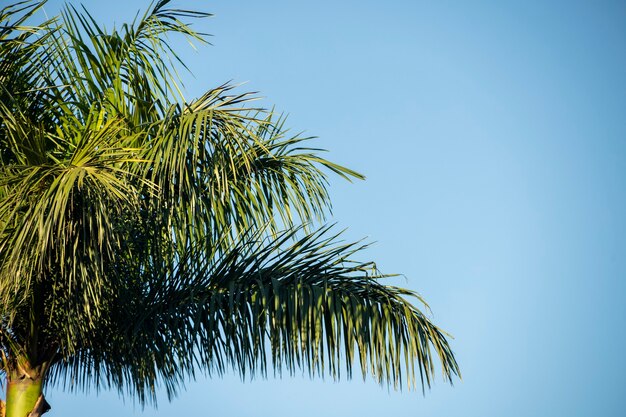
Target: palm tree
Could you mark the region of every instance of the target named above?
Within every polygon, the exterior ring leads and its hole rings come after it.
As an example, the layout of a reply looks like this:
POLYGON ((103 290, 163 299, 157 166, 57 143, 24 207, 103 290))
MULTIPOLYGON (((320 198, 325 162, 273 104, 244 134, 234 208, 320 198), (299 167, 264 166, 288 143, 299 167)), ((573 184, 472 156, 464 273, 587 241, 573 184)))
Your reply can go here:
POLYGON ((328 172, 350 180, 362 176, 321 157, 318 150, 307 147, 308 139, 285 131, 282 116, 250 106, 251 94, 237 94, 231 85, 216 87, 192 102, 184 100, 176 70, 182 64, 165 36, 178 34, 202 43, 206 36, 193 30, 184 20, 206 17, 206 13, 168 8, 169 0, 160 0, 142 17, 107 33, 88 13, 67 6, 61 15, 35 26, 26 25, 43 3, 26 1, 3 8, 0 15, 0 370, 6 382, 6 417, 41 416, 49 407, 42 394, 46 385, 55 384, 78 390, 91 386, 114 388, 143 402, 154 401, 157 387, 164 387, 169 397, 198 368, 215 375, 233 369, 242 375, 303 368, 312 375, 351 376, 354 365, 383 384, 429 387, 437 367, 450 382, 460 371, 444 334, 408 298, 428 307, 416 293, 386 284, 373 263, 352 260, 364 245, 342 242, 330 226, 321 226, 331 205, 326 191, 328 172))

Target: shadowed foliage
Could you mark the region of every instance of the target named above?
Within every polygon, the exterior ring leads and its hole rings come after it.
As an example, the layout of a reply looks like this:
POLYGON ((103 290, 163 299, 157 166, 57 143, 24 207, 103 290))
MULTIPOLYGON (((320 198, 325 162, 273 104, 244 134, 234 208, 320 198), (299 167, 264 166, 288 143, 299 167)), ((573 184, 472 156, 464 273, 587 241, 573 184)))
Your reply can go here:
POLYGON ((39 415, 48 409, 41 393, 46 384, 59 384, 73 390, 104 386, 130 394, 142 403, 153 400, 158 386, 164 386, 169 396, 196 371, 220 374, 231 368, 242 375, 303 368, 313 375, 350 376, 354 365, 384 384, 428 387, 437 368, 449 382, 460 372, 445 336, 410 300, 428 308, 417 293, 383 284, 374 263, 354 261, 363 245, 343 243, 330 226, 322 226, 331 206, 326 188, 329 172, 351 180, 362 176, 320 157, 320 150, 309 147, 309 138, 288 134, 279 115, 251 106, 252 95, 237 93, 230 84, 222 85, 189 102, 183 97, 176 67, 185 67, 167 42, 175 34, 203 44, 205 37, 186 22, 209 14, 169 8, 169 1, 161 0, 133 22, 107 32, 86 11, 67 6, 59 16, 33 26, 28 25, 43 4, 27 1, 0 10, 0 368, 7 382, 7 416, 39 415))

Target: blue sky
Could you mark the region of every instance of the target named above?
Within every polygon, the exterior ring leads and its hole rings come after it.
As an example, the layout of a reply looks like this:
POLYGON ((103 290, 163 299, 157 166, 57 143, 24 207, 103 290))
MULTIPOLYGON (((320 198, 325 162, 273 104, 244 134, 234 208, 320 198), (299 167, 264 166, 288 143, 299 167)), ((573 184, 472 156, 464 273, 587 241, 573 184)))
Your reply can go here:
MULTIPOLYGON (((394 392, 358 378, 351 381, 311 380, 303 376, 241 382, 236 375, 194 381, 171 403, 161 394, 159 409, 141 409, 109 392, 68 394, 56 389, 48 393, 52 416, 162 416, 179 415, 260 416, 342 416, 419 415, 432 417, 621 416, 624 412, 626 353, 626 217, 626 3, 615 1, 342 1, 236 1, 206 2, 178 0, 174 4, 216 13, 197 27, 212 34, 212 46, 193 51, 181 44, 181 50, 195 77, 184 74, 189 99, 225 81, 247 82, 240 90, 260 91, 264 104, 288 113, 291 128, 319 137, 315 145, 330 150, 329 158, 364 173, 368 180, 351 185, 336 178, 330 189, 334 200, 334 219, 350 239, 366 238, 377 243, 367 252, 383 271, 405 274, 399 283, 420 292, 431 304, 434 321, 455 336, 453 347, 463 371, 463 381, 450 388, 441 378, 424 397, 420 392, 394 392)), ((135 0, 83 1, 106 26, 126 20, 148 3, 135 0)), ((57 14, 61 1, 51 0, 45 8, 49 15, 57 14)))

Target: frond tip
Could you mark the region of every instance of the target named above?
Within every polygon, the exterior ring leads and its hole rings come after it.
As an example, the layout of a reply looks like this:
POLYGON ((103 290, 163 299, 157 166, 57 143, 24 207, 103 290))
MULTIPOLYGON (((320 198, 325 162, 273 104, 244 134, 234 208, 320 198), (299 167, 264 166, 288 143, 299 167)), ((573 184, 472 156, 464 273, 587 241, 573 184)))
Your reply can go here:
MULTIPOLYGON (((454 376, 461 374, 444 333, 431 322, 407 297, 420 297, 412 291, 382 284, 380 280, 388 277, 379 272, 373 263, 354 262, 351 257, 363 247, 356 244, 338 244, 336 235, 328 236, 331 228, 323 228, 285 247, 295 232, 286 232, 278 240, 256 245, 219 266, 212 281, 221 297, 212 296, 209 309, 225 319, 221 326, 227 340, 224 346, 233 365, 241 374, 267 362, 266 354, 271 351, 271 364, 279 374, 283 366, 291 373, 301 367, 312 375, 329 375, 339 379, 343 367, 350 378, 354 362, 359 363, 364 379, 369 373, 380 383, 400 388, 404 383, 410 388, 431 386, 435 371, 435 358, 439 359, 444 377, 451 382, 454 376)), ((206 340, 202 351, 207 352, 214 341, 206 340)), ((206 324, 212 328, 215 323, 210 319, 206 324)))

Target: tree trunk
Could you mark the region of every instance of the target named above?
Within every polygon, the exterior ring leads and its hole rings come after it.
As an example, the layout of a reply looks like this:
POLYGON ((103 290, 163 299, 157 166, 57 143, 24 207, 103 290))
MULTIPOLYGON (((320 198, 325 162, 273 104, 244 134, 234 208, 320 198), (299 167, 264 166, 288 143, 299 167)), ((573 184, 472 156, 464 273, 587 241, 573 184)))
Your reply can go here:
POLYGON ((39 417, 51 408, 46 401, 42 393, 43 379, 40 375, 32 376, 27 373, 21 373, 11 372, 7 379, 5 414, 6 417, 39 417))

